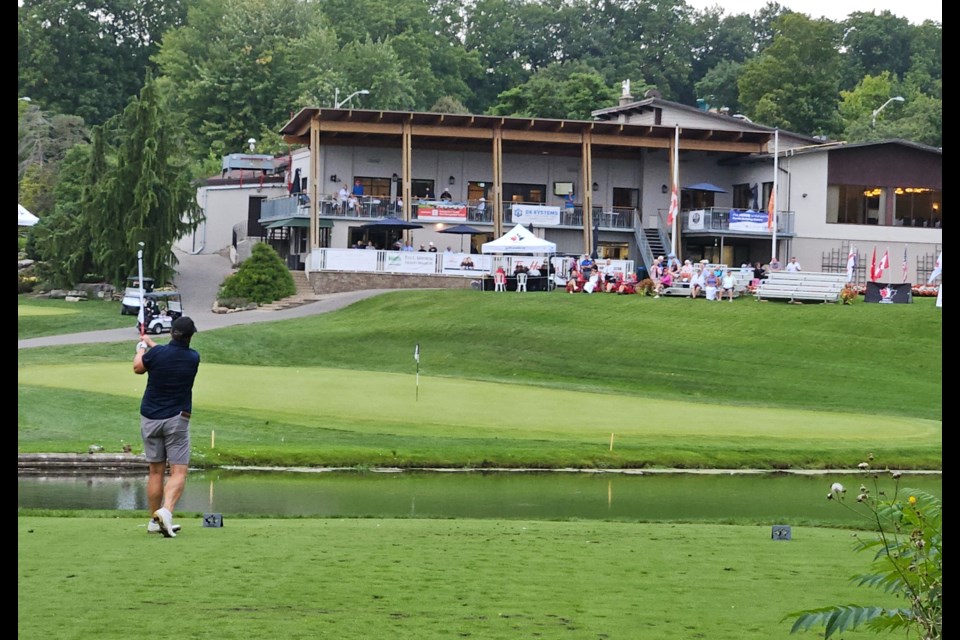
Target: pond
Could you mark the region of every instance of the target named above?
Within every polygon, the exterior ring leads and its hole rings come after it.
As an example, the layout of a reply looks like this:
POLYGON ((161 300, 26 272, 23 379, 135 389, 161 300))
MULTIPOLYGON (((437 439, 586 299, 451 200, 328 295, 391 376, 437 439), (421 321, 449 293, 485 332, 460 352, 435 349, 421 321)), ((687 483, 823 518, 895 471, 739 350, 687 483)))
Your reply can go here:
MULTIPOLYGON (((321 472, 222 470, 192 471, 178 507, 179 512, 222 513, 225 519, 232 515, 275 516, 471 518, 514 519, 587 519, 633 521, 748 522, 794 524, 809 522, 842 526, 857 524, 857 516, 825 499, 832 481, 848 486, 851 503, 861 483, 873 487, 871 477, 856 473, 803 474, 793 473, 641 473, 528 471, 462 472, 416 471, 391 472, 331 471, 321 472)), ((18 477, 18 507, 44 509, 146 510, 146 476, 59 475, 18 477)), ((941 497, 943 479, 940 473, 904 473, 900 486, 919 489, 941 497)), ((886 474, 880 473, 881 487, 890 493, 895 486, 886 474)))

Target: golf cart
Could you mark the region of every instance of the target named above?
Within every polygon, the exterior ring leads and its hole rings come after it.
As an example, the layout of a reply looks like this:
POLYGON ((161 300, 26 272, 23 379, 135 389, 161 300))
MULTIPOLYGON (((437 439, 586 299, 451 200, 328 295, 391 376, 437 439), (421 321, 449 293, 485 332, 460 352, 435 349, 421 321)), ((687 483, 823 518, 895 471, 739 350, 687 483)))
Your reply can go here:
MULTIPOLYGON (((131 276, 127 278, 128 285, 125 289, 121 304, 121 315, 138 315, 140 307, 140 295, 139 278, 136 276, 131 276)), ((152 292, 154 288, 154 278, 144 277, 143 282, 145 294, 152 292)))
POLYGON ((181 298, 179 291, 162 290, 164 291, 153 291, 144 295, 144 316, 145 332, 154 335, 170 331, 173 322, 183 314, 181 298))

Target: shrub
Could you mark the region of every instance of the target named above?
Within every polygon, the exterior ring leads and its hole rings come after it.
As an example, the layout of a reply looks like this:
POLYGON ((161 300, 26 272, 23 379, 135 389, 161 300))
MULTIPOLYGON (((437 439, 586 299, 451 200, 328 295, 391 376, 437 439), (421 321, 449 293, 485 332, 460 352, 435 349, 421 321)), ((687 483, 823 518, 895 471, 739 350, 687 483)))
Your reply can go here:
POLYGON ((942 639, 942 511, 941 500, 925 492, 899 488, 900 472, 890 472, 894 489, 889 494, 880 488, 877 473, 870 471, 870 463, 864 461, 858 466, 872 478, 872 490, 862 483, 852 506, 846 499, 846 489, 839 483, 832 483, 827 498, 866 517, 875 533, 872 539, 856 539, 855 550, 872 552, 871 572, 851 577, 852 582, 896 594, 903 602, 903 607, 891 609, 876 606, 838 605, 793 613, 785 617, 795 619, 791 632, 817 627, 825 627, 824 639, 862 625, 875 632, 898 630, 905 631, 905 637, 926 640, 942 639))
POLYGON ((259 304, 266 304, 294 294, 296 289, 292 276, 280 257, 270 245, 265 243, 259 243, 254 246, 250 257, 241 264, 238 271, 225 279, 218 296, 220 299, 229 298, 243 298, 259 304))
POLYGON ((849 283, 840 290, 840 299, 843 304, 852 304, 859 294, 856 286, 849 283))

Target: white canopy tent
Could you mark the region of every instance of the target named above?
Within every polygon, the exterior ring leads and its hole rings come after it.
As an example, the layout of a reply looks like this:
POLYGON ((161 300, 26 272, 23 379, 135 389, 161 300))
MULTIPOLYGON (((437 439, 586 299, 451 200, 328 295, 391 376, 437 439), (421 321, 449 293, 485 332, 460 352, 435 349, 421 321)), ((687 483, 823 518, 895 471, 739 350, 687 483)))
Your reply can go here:
POLYGON ((556 252, 556 244, 538 237, 531 231, 522 225, 518 224, 510 231, 498 239, 483 244, 481 248, 483 254, 502 253, 543 254, 552 254, 556 252))
POLYGON ((18 203, 18 226, 33 226, 39 222, 39 218, 24 207, 18 203))

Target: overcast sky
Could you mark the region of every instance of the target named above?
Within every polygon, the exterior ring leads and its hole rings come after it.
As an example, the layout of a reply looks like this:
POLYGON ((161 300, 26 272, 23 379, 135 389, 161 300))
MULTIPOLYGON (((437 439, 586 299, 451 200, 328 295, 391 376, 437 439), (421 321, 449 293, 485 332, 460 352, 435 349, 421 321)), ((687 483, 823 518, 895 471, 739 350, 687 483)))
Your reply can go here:
MULTIPOLYGON (((942 5, 940 0, 779 0, 779 4, 797 12, 806 14, 815 19, 823 17, 835 21, 841 21, 854 12, 881 12, 888 9, 892 14, 908 19, 912 24, 919 24, 928 19, 942 23, 942 5)), ((767 0, 725 0, 721 2, 714 0, 687 0, 688 5, 698 9, 719 5, 726 15, 747 14, 752 15, 767 4, 767 0)))

